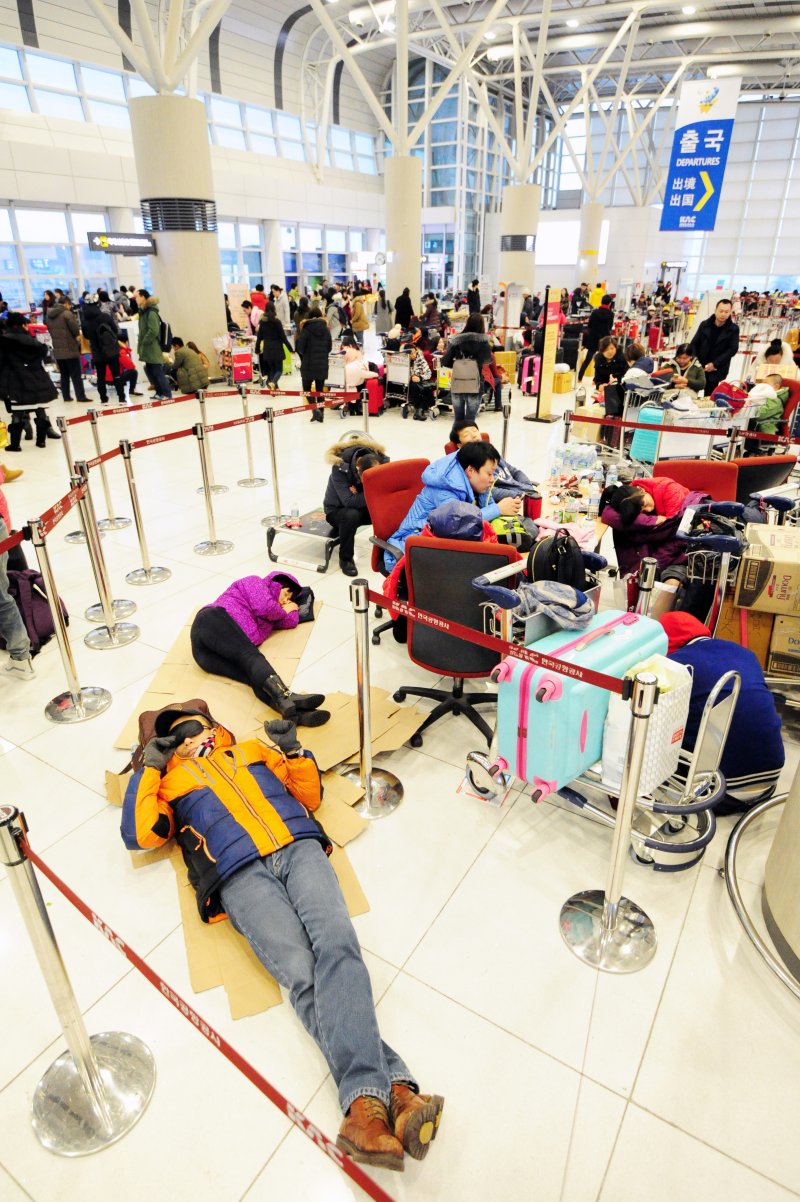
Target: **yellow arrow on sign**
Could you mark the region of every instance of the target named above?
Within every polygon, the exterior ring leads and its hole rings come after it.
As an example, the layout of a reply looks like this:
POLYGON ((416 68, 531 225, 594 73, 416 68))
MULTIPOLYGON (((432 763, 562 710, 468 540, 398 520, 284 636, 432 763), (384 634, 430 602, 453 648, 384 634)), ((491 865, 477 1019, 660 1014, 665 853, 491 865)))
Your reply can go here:
POLYGON ((701 210, 714 193, 714 188, 707 173, 701 170, 699 174, 704 186, 706 190, 698 203, 694 207, 694 211, 697 212, 701 210))

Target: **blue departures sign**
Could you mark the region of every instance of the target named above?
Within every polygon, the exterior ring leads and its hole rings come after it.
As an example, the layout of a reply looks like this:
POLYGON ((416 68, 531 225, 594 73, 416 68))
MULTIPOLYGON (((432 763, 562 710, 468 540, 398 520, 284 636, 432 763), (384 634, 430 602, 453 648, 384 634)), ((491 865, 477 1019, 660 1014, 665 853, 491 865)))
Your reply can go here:
POLYGON ((708 231, 714 229, 731 138, 740 85, 740 77, 720 80, 686 81, 682 87, 666 183, 660 230, 687 230, 708 231))

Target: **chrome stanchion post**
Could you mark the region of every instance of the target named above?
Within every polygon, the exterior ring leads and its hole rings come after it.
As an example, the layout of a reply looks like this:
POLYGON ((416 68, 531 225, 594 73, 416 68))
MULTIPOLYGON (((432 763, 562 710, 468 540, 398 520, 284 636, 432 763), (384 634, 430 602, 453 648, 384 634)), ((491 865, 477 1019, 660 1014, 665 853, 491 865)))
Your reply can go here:
POLYGON ((573 411, 570 409, 566 409, 563 414, 564 432, 563 442, 565 445, 569 443, 571 432, 571 425, 573 417, 573 411))
POLYGON ((638 580, 638 596, 635 608, 636 613, 644 616, 648 614, 653 592, 657 570, 657 562, 655 558, 645 557, 640 564, 638 580))
POLYGON ((368 392, 365 388, 361 394, 362 398, 361 402, 362 404, 363 427, 366 434, 369 434, 369 407, 368 392))
POLYGON ((67 633, 66 624, 53 574, 41 521, 38 517, 29 523, 30 533, 53 622, 56 641, 58 645, 67 681, 67 690, 51 699, 45 707, 45 715, 54 723, 73 723, 87 720, 105 711, 111 705, 112 695, 106 688, 90 686, 82 688, 79 683, 71 646, 67 633))
MULTIPOLYGON (((99 595, 99 603, 87 608, 84 615, 88 621, 101 623, 96 629, 91 631, 84 638, 85 644, 92 649, 107 649, 126 645, 139 637, 140 629, 132 623, 118 622, 116 618, 128 616, 136 611, 136 604, 129 600, 112 600, 107 569, 96 523, 96 518, 90 492, 87 487, 78 502, 80 521, 85 534, 93 572, 99 595)), ((77 475, 71 479, 72 488, 88 483, 89 470, 85 461, 79 461, 76 465, 77 475)))
POLYGON ((732 461, 737 457, 738 437, 739 432, 737 426, 731 426, 727 428, 728 445, 725 458, 728 462, 732 461))
POLYGON ((274 426, 275 416, 272 407, 266 407, 264 414, 268 431, 274 504, 274 512, 262 519, 261 524, 266 527, 283 525, 290 516, 282 512, 278 480, 278 473, 275 443, 274 426))
MULTIPOLYGON (((71 478, 74 472, 74 457, 71 449, 68 424, 66 420, 61 416, 56 417, 56 425, 61 437, 62 447, 66 456, 68 474, 71 478)), ((69 533, 65 537, 65 542, 72 544, 85 543, 86 539, 82 530, 77 530, 69 533)))
POLYGON ((255 477, 252 448, 249 418, 248 393, 246 384, 239 384, 239 390, 242 400, 242 408, 245 421, 244 426, 248 476, 238 481, 238 486, 248 488, 258 488, 268 484, 268 479, 260 477, 255 477))
MULTIPOLYGON (((214 475, 210 444, 208 444, 205 451, 207 467, 208 481, 209 481, 208 488, 212 494, 220 494, 228 492, 227 486, 215 484, 214 475)), ((205 394, 203 390, 198 390, 197 397, 200 407, 201 423, 204 427, 208 424, 207 419, 205 399, 205 394)), ((200 493, 205 491, 205 484, 195 491, 200 493)))
POLYGON ((209 535, 209 539, 200 542, 194 546, 195 553, 203 556, 224 554, 230 552, 234 545, 230 540, 217 540, 211 495, 213 490, 210 481, 207 441, 205 437, 204 424, 200 422, 193 427, 193 432, 198 441, 198 446, 203 484, 200 490, 204 494, 209 535))
POLYGON ((652 921, 637 904, 622 896, 621 889, 630 843, 630 833, 634 807, 637 799, 649 723, 658 695, 657 678, 651 672, 638 673, 632 684, 631 703, 632 719, 620 792, 608 878, 605 890, 588 890, 575 894, 564 903, 560 916, 561 935, 572 952, 589 965, 614 974, 638 971, 650 961, 656 950, 656 935, 652 921))
POLYGON ((32 1096, 32 1123, 37 1138, 46 1149, 58 1155, 73 1157, 91 1154, 116 1142, 133 1127, 148 1106, 155 1084, 155 1062, 149 1049, 139 1038, 117 1031, 88 1036, 33 868, 21 848, 27 828, 18 810, 8 804, 0 807, 0 860, 8 870, 8 879, 23 918, 69 1050, 56 1059, 38 1083, 32 1096))
POLYGON ((501 454, 504 459, 507 457, 507 447, 508 441, 511 410, 510 399, 505 399, 502 403, 503 426, 502 433, 501 454))
MULTIPOLYGON (((107 518, 98 521, 98 529, 102 531, 124 529, 131 525, 131 519, 126 517, 118 517, 112 516, 113 510, 105 463, 98 464, 107 512, 107 518)), ((91 408, 87 411, 90 419, 92 434, 96 455, 101 457, 102 451, 99 436, 99 416, 96 409, 91 408)))
POLYGON ((166 581, 171 577, 171 571, 165 567, 153 566, 150 561, 138 498, 138 492, 132 465, 132 448, 129 440, 120 440, 119 446, 124 466, 143 567, 128 572, 125 578, 127 583, 134 585, 151 585, 166 581))
POLYGON ((360 755, 359 767, 347 766, 339 772, 342 776, 364 788, 365 798, 352 808, 364 818, 377 819, 385 817, 396 809, 403 797, 403 786, 397 777, 387 770, 374 768, 372 761, 371 709, 368 617, 369 613, 368 582, 359 578, 350 584, 350 596, 355 618, 355 636, 360 755))

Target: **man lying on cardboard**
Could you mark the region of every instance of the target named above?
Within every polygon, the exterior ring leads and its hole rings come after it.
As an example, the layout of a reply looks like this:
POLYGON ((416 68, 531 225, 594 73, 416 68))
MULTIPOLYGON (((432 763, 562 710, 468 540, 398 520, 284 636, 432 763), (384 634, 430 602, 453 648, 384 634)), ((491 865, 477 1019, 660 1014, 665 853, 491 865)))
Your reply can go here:
POLYGON ((237 745, 230 732, 196 710, 166 709, 157 716, 154 735, 144 749, 143 768, 132 775, 123 800, 122 838, 129 850, 157 848, 174 836, 180 845, 202 919, 210 923, 228 917, 270 973, 283 985, 300 1020, 319 1046, 335 1080, 344 1117, 336 1143, 356 1161, 402 1171, 404 1150, 420 1161, 426 1155, 443 1107, 442 1097, 423 1095, 401 1058, 380 1038, 368 972, 335 874, 328 861, 332 844, 312 813, 321 804, 321 778, 314 757, 301 747, 294 723, 280 719, 264 724, 273 747, 252 739, 237 745))

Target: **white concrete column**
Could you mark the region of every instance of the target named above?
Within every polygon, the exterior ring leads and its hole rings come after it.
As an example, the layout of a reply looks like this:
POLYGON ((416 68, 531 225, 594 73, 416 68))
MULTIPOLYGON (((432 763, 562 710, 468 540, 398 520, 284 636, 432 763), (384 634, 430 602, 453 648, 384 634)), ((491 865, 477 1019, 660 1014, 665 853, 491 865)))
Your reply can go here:
MULTIPOLYGON (((127 286, 132 283, 139 284, 139 266, 138 259, 131 256, 121 255, 108 256, 111 273, 116 280, 118 286, 123 285, 127 286)), ((111 207, 108 210, 110 233, 130 233, 134 231, 133 214, 129 208, 111 207)))
POLYGON ((599 250, 604 208, 602 204, 594 202, 587 202, 582 205, 580 213, 581 220, 579 242, 578 270, 579 282, 586 282, 591 289, 599 280, 599 250))
POLYGON ((197 229, 209 220, 209 205, 215 202, 205 105, 201 101, 175 95, 154 95, 131 100, 129 106, 134 154, 141 201, 162 202, 163 221, 153 229, 158 252, 152 259, 153 293, 160 298, 160 313, 177 337, 195 341, 213 363, 216 359, 211 339, 226 332, 225 317, 217 231, 197 229), (194 210, 172 202, 195 201, 194 210))
POLYGON ((283 261, 283 253, 281 244, 280 221, 266 218, 262 223, 264 234, 264 250, 263 255, 264 285, 268 294, 271 283, 279 283, 284 289, 285 279, 283 261))
POLYGON ((514 184, 503 187, 500 232, 499 279, 505 284, 516 283, 533 290, 535 266, 535 250, 525 250, 526 239, 532 238, 534 247, 538 227, 541 202, 541 190, 538 185, 526 184, 514 184))
POLYGON ((416 156, 392 155, 385 159, 384 178, 387 262, 386 267, 386 291, 393 301, 408 286, 415 311, 419 311, 421 276, 422 191, 422 163, 416 156))

